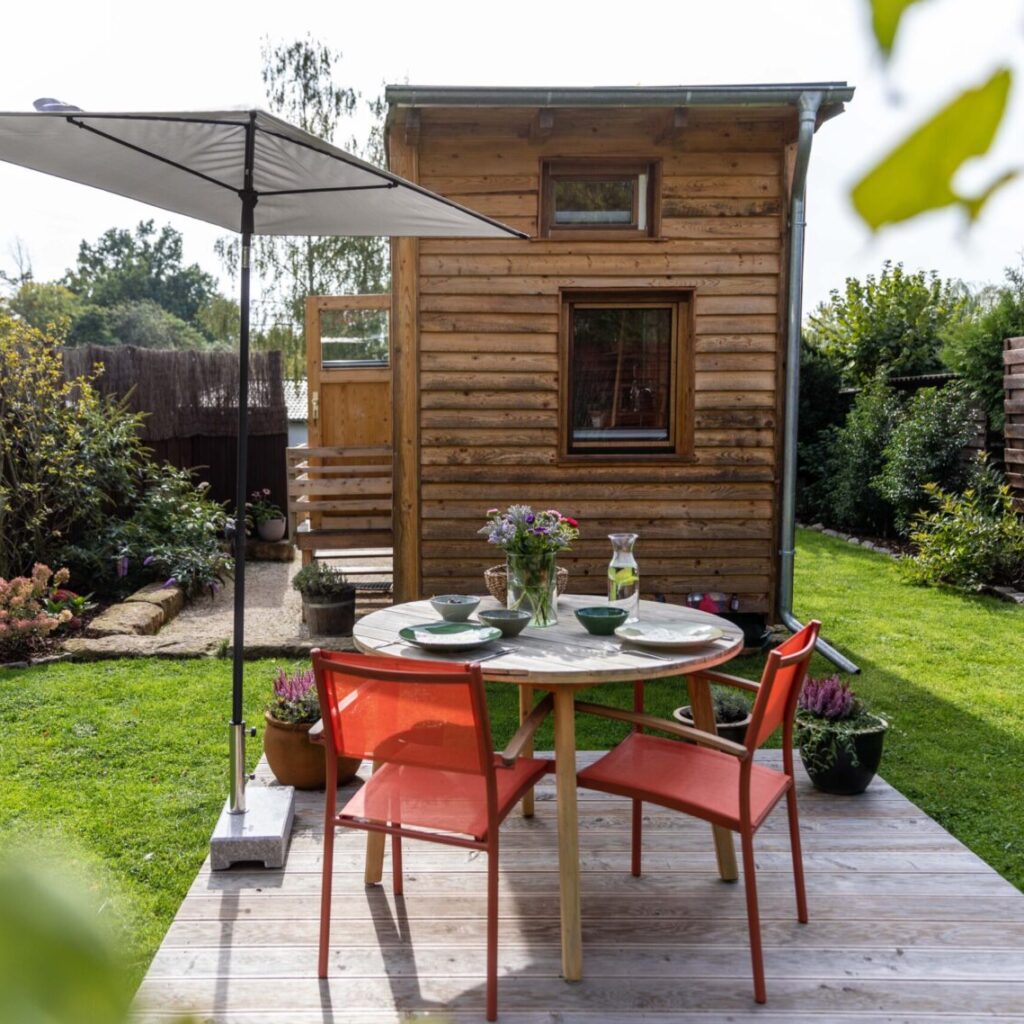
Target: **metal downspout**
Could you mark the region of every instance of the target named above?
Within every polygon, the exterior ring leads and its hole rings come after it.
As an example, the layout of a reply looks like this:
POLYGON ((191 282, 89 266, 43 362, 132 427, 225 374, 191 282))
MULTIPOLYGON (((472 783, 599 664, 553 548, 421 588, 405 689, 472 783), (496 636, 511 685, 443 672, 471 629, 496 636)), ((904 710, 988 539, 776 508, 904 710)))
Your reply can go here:
MULTIPOLYGON (((823 98, 821 91, 802 92, 799 101, 799 124, 796 159, 794 167, 790 225, 790 252, 788 281, 787 360, 786 366, 782 496, 779 566, 779 614, 783 623, 794 632, 804 627, 793 613, 798 412, 802 317, 802 286, 803 276, 807 171, 818 110, 823 98)), ((843 671, 857 674, 860 668, 819 637, 816 649, 843 671)))

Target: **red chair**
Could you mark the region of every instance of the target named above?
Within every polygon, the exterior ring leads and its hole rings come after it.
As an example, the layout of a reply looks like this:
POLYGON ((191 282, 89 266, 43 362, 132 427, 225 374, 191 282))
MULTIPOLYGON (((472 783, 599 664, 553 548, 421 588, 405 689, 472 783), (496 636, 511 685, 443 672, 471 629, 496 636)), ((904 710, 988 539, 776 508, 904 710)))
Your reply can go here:
POLYGON ((494 754, 480 666, 422 661, 312 650, 312 659, 322 715, 327 778, 318 977, 327 977, 334 835, 338 826, 391 835, 394 893, 402 896, 401 839, 406 837, 487 852, 487 1020, 496 1019, 498 846, 499 825, 519 799, 552 767, 549 761, 518 756, 553 705, 550 696, 539 703, 501 754, 494 754), (376 771, 340 812, 336 812, 338 756, 373 759, 376 771))
MULTIPOLYGON (((784 794, 787 800, 798 918, 802 924, 808 921, 793 770, 793 721, 798 698, 821 624, 814 620, 769 654, 760 684, 715 672, 698 673, 700 679, 734 686, 757 693, 744 745, 738 744, 708 733, 649 715, 577 702, 577 711, 634 723, 634 732, 603 757, 577 775, 580 786, 632 798, 635 810, 643 801, 677 810, 740 833, 756 1002, 766 1001, 752 836, 784 794), (783 728, 783 772, 754 763, 754 753, 781 724, 783 728), (652 736, 638 730, 645 727, 694 741, 690 744, 652 736)), ((640 814, 633 813, 633 874, 640 875, 640 814)))

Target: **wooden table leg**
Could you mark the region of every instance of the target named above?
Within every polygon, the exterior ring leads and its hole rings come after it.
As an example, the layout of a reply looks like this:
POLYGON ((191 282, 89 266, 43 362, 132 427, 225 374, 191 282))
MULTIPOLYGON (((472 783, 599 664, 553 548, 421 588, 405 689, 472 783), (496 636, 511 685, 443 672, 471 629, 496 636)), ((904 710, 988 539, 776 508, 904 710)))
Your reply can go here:
MULTIPOLYGON (((709 684, 690 675, 687 679, 694 725, 699 729, 712 733, 716 731, 713 705, 709 684)), ((739 879, 732 832, 724 828, 712 826, 712 830, 719 873, 723 881, 733 882, 739 879)))
POLYGON ((562 960, 564 978, 568 981, 579 981, 582 977, 582 952, 579 847, 575 758, 576 751, 574 695, 571 688, 560 687, 554 691, 554 718, 560 889, 562 960))
MULTIPOLYGON (((533 707, 533 687, 522 684, 519 688, 519 700, 520 724, 524 721, 533 707)), ((524 795, 521 802, 522 816, 529 818, 534 816, 534 790, 532 786, 524 795)), ((523 756, 532 757, 534 753, 534 745, 532 737, 523 749, 523 756)))
MULTIPOLYGON (((381 883, 383 874, 383 865, 386 840, 386 833, 367 831, 366 856, 364 870, 364 884, 373 885, 381 883)), ((373 767, 374 772, 378 769, 379 765, 376 761, 373 767)))

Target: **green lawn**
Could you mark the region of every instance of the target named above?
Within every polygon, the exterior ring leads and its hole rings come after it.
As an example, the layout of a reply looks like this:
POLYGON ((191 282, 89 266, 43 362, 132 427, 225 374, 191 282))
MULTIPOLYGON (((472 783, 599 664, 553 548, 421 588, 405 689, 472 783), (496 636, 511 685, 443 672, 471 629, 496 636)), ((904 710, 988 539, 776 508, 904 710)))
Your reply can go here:
MULTIPOLYGON (((138 982, 206 852, 208 838, 226 792, 230 664, 221 660, 57 664, 0 676, 0 835, 59 847, 98 873, 113 912, 127 930, 133 980, 138 982)), ((894 723, 882 769, 887 778, 1018 886, 1024 888, 1024 679, 1021 654, 1024 610, 995 600, 909 586, 901 581, 891 560, 806 531, 799 538, 796 590, 799 615, 821 617, 827 637, 856 660, 864 672, 854 686, 894 723)), ((516 724, 515 688, 493 685, 490 693, 496 743, 502 744, 516 724)), ((247 666, 247 719, 259 723, 273 663, 256 661, 247 666)), ((648 686, 648 709, 664 714, 685 701, 685 685, 665 680, 648 686)), ((622 731, 600 719, 579 719, 580 749, 607 747, 622 731)), ((630 686, 601 687, 600 700, 629 705, 630 686)), ((760 659, 732 663, 739 673, 756 678, 760 659)), ((540 732, 540 745, 551 746, 550 729, 540 732)), ((818 658, 815 671, 828 672, 828 664, 818 658)))

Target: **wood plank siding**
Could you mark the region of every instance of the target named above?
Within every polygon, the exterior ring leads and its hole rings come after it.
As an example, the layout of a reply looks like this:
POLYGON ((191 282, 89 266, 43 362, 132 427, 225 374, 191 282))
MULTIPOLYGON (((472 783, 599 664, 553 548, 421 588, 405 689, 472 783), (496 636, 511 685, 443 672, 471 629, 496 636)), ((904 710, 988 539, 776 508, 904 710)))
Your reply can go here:
MULTIPOLYGON (((742 610, 771 614, 774 608, 777 504, 780 457, 786 198, 786 148, 795 135, 794 118, 783 110, 753 112, 693 110, 683 133, 663 143, 666 110, 555 110, 551 133, 530 138, 535 109, 425 108, 414 138, 403 130, 405 109, 393 109, 388 145, 393 166, 417 166, 419 183, 532 235, 529 241, 424 239, 418 245, 416 285, 403 279, 410 261, 396 262, 395 292, 416 302, 417 359, 401 371, 418 380, 417 419, 405 428, 418 436, 417 478, 396 476, 396 501, 419 517, 418 550, 406 543, 408 581, 420 593, 480 590, 482 569, 500 560, 475 533, 488 506, 518 502, 557 507, 581 521, 582 540, 566 558, 573 592, 602 593, 609 549, 607 532, 636 530, 644 596, 679 601, 695 589, 739 594, 742 610), (566 457, 560 447, 560 339, 563 293, 585 289, 693 292, 692 336, 687 338, 693 390, 693 453, 691 458, 566 457), (660 164, 660 230, 652 239, 537 239, 541 165, 548 158, 646 159, 660 164)), ((399 598, 416 597, 396 558, 399 598)), ((396 447, 403 440, 396 408, 396 447)))

